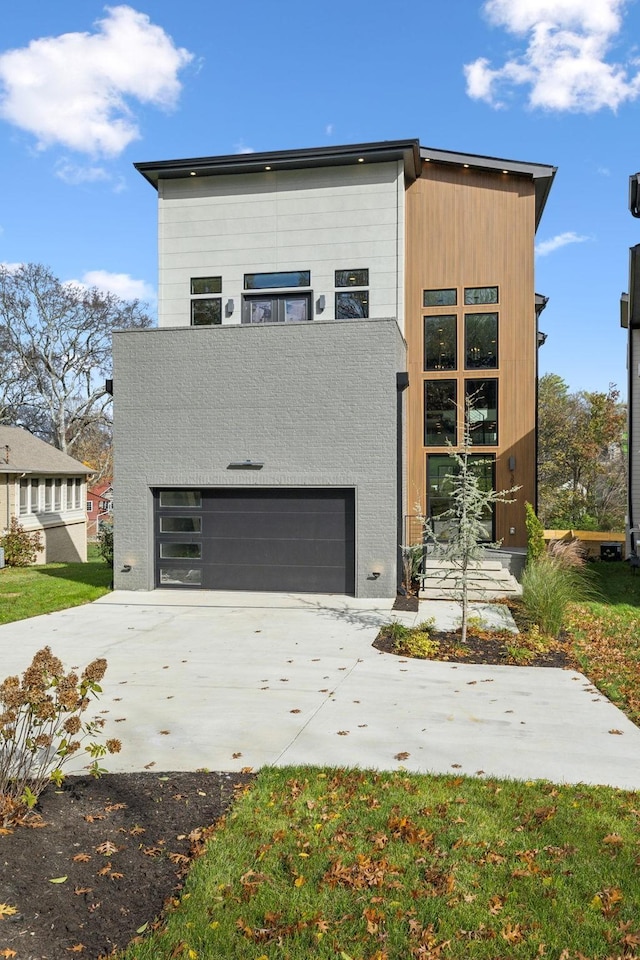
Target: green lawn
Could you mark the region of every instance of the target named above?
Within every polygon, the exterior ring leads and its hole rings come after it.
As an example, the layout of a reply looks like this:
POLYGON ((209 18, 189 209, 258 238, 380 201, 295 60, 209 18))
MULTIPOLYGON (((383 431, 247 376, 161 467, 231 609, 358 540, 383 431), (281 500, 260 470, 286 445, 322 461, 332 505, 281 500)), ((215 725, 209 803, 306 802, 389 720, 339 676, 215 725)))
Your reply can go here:
POLYGON ((640 572, 632 573, 626 563, 597 563, 592 566, 596 586, 603 601, 572 606, 566 623, 574 651, 584 673, 636 723, 640 725, 640 572))
POLYGON ((193 864, 180 905, 155 933, 142 937, 122 955, 129 960, 307 960, 311 957, 329 960, 446 960, 450 958, 549 958, 569 960, 635 956, 640 939, 640 884, 638 870, 640 812, 637 795, 609 789, 396 773, 293 768, 264 771, 230 816, 214 830, 205 854, 193 864))
POLYGON ((94 600, 111 590, 112 570, 99 558, 96 547, 92 545, 90 549, 90 558, 87 563, 49 564, 22 568, 6 567, 0 570, 0 624, 6 623, 79 605, 94 600))

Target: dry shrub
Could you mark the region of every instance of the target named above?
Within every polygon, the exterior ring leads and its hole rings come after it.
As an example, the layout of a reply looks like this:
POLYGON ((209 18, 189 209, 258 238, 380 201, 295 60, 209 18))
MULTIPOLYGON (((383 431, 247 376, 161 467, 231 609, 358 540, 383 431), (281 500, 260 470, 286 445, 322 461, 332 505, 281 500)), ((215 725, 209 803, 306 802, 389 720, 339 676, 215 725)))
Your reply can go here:
POLYGON ((103 692, 99 684, 106 670, 106 659, 96 659, 87 666, 80 676, 72 671, 66 674, 61 663, 48 646, 37 652, 21 679, 17 676, 7 677, 0 685, 0 821, 3 826, 24 819, 35 806, 39 795, 50 781, 60 784, 63 779, 62 766, 83 747, 91 759, 88 768, 90 775, 97 776, 104 772, 98 761, 108 753, 119 752, 121 744, 118 740, 108 740, 103 745, 96 739, 105 722, 101 719, 87 720, 84 715, 92 699, 103 692))
POLYGON ((554 540, 549 543, 548 554, 563 567, 580 569, 584 567, 586 563, 585 551, 577 537, 570 540, 554 540))

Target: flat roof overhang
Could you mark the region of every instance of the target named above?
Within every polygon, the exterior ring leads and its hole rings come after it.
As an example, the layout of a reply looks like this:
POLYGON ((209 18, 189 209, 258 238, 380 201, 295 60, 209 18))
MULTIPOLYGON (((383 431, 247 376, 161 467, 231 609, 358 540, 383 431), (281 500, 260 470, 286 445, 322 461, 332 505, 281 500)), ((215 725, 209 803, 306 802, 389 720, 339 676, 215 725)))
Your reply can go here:
POLYGON ((421 167, 419 140, 399 140, 316 148, 172 160, 166 161, 134 163, 134 166, 156 190, 161 179, 175 179, 190 176, 211 176, 240 174, 334 166, 353 165, 359 163, 378 163, 403 160, 405 176, 410 183, 420 175, 421 167))
POLYGON ((420 155, 423 162, 435 162, 459 167, 461 166, 500 174, 525 176, 533 179, 535 191, 535 222, 537 230, 557 170, 556 166, 493 157, 442 150, 436 148, 420 147, 420 155))

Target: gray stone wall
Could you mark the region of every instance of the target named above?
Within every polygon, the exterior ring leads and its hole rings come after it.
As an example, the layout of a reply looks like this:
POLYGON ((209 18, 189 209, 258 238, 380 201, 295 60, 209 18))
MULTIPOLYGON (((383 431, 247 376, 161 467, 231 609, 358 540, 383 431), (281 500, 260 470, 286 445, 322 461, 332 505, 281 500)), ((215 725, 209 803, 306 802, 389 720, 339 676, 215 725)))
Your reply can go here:
POLYGON ((395 596, 396 586, 397 516, 397 436, 396 373, 406 368, 405 344, 394 319, 256 325, 126 331, 114 334, 115 503, 115 587, 121 589, 151 589, 153 585, 153 488, 160 486, 231 487, 350 487, 356 490, 356 594, 363 597, 395 596), (253 472, 229 470, 229 463, 248 459, 264 462, 264 469, 253 472), (374 569, 382 572, 378 580, 370 578, 374 569), (131 572, 121 572, 126 563, 131 572))

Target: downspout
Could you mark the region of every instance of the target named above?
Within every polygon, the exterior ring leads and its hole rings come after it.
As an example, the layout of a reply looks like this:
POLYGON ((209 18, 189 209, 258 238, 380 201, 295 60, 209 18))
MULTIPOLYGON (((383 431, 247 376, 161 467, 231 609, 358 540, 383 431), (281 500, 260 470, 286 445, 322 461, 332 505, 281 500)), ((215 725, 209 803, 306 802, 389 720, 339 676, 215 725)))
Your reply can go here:
POLYGON ((628 435, 627 439, 628 447, 628 476, 627 480, 628 490, 628 519, 631 553, 636 553, 636 539, 634 529, 633 500, 633 489, 632 485, 633 469, 633 401, 634 397, 632 392, 633 386, 633 371, 634 367, 633 344, 633 328, 631 324, 631 311, 630 311, 628 335, 628 388, 627 415, 628 435))
POLYGON ((396 426, 397 438, 397 455, 396 475, 397 497, 397 590, 401 588, 403 574, 402 553, 402 545, 404 541, 403 514, 404 500, 403 496, 404 484, 404 438, 403 395, 409 384, 409 377, 407 372, 396 372, 397 400, 397 422, 396 426))

